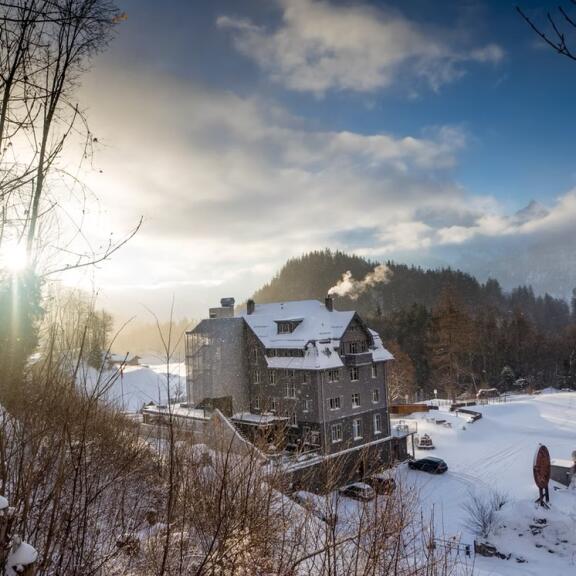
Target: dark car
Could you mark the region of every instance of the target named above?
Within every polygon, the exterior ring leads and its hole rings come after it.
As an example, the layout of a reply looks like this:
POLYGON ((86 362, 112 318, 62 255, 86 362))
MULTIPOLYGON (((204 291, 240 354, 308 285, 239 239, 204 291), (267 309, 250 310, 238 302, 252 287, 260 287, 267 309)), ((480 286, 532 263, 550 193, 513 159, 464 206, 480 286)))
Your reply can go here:
POLYGON ((365 482, 371 486, 377 494, 381 494, 388 495, 394 491, 396 487, 396 483, 394 479, 383 474, 376 473, 365 479, 365 482))
POLYGON ((372 487, 365 483, 361 482, 357 482, 346 486, 339 489, 340 494, 348 497, 353 499, 367 501, 374 499, 376 495, 372 487))
POLYGON ((419 470, 427 472, 434 474, 440 474, 444 473, 449 469, 445 461, 439 458, 433 457, 427 457, 416 460, 409 461, 409 467, 412 469, 419 470))

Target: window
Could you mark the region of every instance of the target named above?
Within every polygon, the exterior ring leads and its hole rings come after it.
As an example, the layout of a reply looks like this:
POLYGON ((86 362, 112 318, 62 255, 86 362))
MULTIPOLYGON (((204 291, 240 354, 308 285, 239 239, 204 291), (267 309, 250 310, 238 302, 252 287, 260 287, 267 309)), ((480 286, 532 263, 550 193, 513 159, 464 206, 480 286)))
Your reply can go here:
POLYGON ((276 383, 276 372, 273 370, 269 370, 268 373, 269 384, 271 385, 275 385, 276 383))
POLYGON ((359 419, 354 419, 352 423, 353 436, 354 440, 358 440, 362 438, 362 420, 358 418, 359 419))
POLYGON ((255 384, 259 384, 260 382, 260 371, 259 369, 255 369, 254 372, 254 382, 255 384))
POLYGON ((295 412, 294 412, 290 414, 289 425, 292 427, 298 427, 297 417, 295 412))
POLYGON ((278 334, 287 334, 292 332, 292 324, 289 322, 278 322, 278 334))
POLYGON ((306 399, 304 400, 304 404, 303 411, 305 412, 309 412, 312 408, 312 399, 306 399))
POLYGON ((269 357, 304 357, 304 349, 283 349, 285 348, 275 349, 271 348, 266 351, 266 355, 269 357))
POLYGON ((380 399, 380 393, 379 389, 375 388, 372 392, 372 402, 374 403, 378 403, 380 399))
POLYGON ((372 364, 371 370, 371 374, 372 378, 377 378, 378 373, 377 369, 377 365, 376 364, 372 364))
POLYGON ((352 341, 354 342, 349 342, 347 345, 349 355, 350 354, 355 354, 362 353, 367 351, 367 342, 365 341, 352 341))
POLYGON ((341 397, 337 397, 329 398, 329 406, 330 410, 337 410, 341 408, 341 397))
POLYGON ((352 396, 352 406, 353 408, 357 408, 360 407, 360 394, 358 393, 353 393, 352 396))
POLYGON ((342 441, 343 437, 343 435, 342 424, 335 424, 331 426, 331 437, 332 443, 337 443, 342 441))
POLYGON ((340 379, 340 370, 338 369, 330 369, 332 370, 328 370, 328 382, 338 382, 340 379))
POLYGON ((350 380, 353 381, 358 381, 359 379, 359 368, 355 366, 354 367, 350 367, 349 371, 350 373, 350 380))
POLYGON ((278 408, 278 402, 276 398, 272 398, 271 401, 271 405, 270 407, 272 412, 277 412, 278 408))
POLYGON ((253 408, 256 410, 260 410, 260 399, 259 397, 255 397, 253 401, 253 408))
POLYGON ((374 435, 376 435, 382 433, 382 419, 381 414, 377 413, 373 416, 374 435))
POLYGON ((306 371, 301 371, 300 374, 300 380, 301 384, 307 384, 308 382, 308 372, 306 371))
POLYGON ((286 397, 289 398, 296 398, 296 391, 295 384, 292 382, 288 382, 286 385, 286 397))

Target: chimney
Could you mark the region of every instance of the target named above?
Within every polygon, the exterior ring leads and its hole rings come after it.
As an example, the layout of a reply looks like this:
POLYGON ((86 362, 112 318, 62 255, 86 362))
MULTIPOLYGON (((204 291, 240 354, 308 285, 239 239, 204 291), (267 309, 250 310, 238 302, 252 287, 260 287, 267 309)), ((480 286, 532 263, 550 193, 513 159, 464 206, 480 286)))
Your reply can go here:
POLYGON ((325 297, 325 306, 328 311, 331 312, 333 311, 334 307, 333 297, 329 295, 325 297))
POLYGON ((220 302, 221 306, 218 308, 209 308, 209 318, 212 319, 230 318, 234 317, 234 309, 235 299, 232 297, 221 298, 220 302))
POLYGON ((247 302, 247 314, 250 315, 254 313, 255 309, 255 304, 254 300, 250 299, 247 302))

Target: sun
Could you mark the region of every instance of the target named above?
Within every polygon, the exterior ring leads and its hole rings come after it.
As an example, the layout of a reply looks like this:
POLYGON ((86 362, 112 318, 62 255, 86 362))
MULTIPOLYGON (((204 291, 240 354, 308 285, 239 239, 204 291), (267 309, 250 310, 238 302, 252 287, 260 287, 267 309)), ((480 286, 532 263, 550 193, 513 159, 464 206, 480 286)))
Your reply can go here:
POLYGON ((4 269, 12 273, 17 273, 23 271, 27 266, 27 256, 25 248, 22 244, 8 241, 3 243, 0 247, 0 269, 4 269))

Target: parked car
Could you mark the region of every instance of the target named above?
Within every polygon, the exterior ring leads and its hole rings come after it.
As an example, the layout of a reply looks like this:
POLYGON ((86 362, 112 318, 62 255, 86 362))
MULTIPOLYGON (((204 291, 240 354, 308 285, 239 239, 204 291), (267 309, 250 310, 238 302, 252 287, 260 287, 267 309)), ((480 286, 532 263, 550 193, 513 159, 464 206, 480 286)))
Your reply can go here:
POLYGON ((373 488, 369 485, 363 482, 357 482, 352 484, 345 486, 339 489, 340 494, 356 500, 368 501, 375 498, 376 494, 373 488))
POLYGON ((373 488, 377 494, 381 494, 388 495, 394 491, 396 487, 396 483, 394 479, 382 473, 376 473, 365 479, 365 482, 373 488))
POLYGON ((427 457, 423 458, 409 461, 408 465, 412 469, 420 470, 434 474, 440 474, 444 473, 449 469, 445 461, 439 458, 435 457, 427 457))
POLYGON ((329 501, 320 496, 304 491, 297 491, 292 494, 293 499, 304 508, 316 517, 331 526, 336 525, 338 518, 337 514, 330 505, 329 501))

